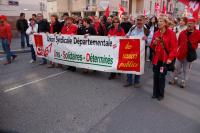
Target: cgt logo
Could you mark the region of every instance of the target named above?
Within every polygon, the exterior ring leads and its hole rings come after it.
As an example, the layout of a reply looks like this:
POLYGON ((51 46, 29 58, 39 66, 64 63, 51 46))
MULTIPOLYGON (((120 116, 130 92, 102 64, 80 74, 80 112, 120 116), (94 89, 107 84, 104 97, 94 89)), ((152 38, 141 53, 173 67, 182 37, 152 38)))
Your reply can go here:
POLYGON ((43 53, 44 50, 43 41, 42 35, 35 34, 34 37, 35 44, 36 48, 36 52, 38 56, 43 56, 44 51, 43 53))
POLYGON ((38 56, 42 56, 47 57, 50 52, 51 54, 52 48, 52 43, 51 43, 45 48, 44 48, 42 35, 36 35, 38 34, 34 35, 34 37, 36 48, 36 52, 38 56))

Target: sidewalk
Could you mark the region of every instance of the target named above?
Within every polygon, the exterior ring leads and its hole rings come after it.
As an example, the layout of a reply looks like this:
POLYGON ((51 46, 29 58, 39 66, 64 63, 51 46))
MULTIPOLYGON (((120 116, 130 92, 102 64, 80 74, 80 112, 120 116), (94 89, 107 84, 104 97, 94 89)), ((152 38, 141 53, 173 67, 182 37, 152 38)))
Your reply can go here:
MULTIPOLYGON (((27 46, 23 49, 21 49, 21 42, 20 38, 16 38, 12 39, 11 47, 11 51, 15 53, 25 53, 30 52, 30 48, 27 47, 27 46)), ((0 54, 3 54, 4 52, 2 48, 2 45, 0 41, 0 54)))

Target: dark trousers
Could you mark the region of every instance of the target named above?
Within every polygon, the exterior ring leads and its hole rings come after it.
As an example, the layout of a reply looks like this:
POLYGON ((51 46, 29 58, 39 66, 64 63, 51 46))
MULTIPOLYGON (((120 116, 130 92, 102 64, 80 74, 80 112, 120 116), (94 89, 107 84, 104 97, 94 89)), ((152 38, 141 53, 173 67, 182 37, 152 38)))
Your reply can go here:
POLYGON ((24 48, 25 46, 25 39, 26 37, 26 41, 27 47, 31 46, 29 44, 29 37, 25 32, 21 32, 21 47, 24 48))
POLYGON ((43 58, 42 59, 43 64, 47 64, 47 59, 43 58))
POLYGON ((165 82, 166 78, 167 71, 166 64, 165 66, 162 62, 158 62, 158 64, 153 66, 153 73, 154 71, 153 78, 153 96, 158 97, 164 97, 165 82), (160 71, 162 66, 163 68, 164 66, 163 72, 160 71))
POLYGON ((31 51, 31 56, 34 61, 36 61, 36 57, 34 47, 33 49, 33 45, 30 45, 31 51))
POLYGON ((6 55, 7 61, 11 61, 11 57, 16 57, 16 55, 11 52, 9 44, 8 39, 0 39, 2 42, 2 47, 6 55))
POLYGON ((110 73, 110 77, 115 78, 117 74, 118 73, 110 73))
POLYGON ((152 61, 153 55, 153 51, 149 46, 145 46, 145 59, 147 56, 148 51, 147 51, 149 48, 149 57, 148 57, 150 61, 152 61))
MULTIPOLYGON (((133 74, 127 74, 127 80, 129 84, 132 84, 133 80, 132 76, 133 78, 133 74)), ((136 84, 140 83, 140 80, 141 76, 139 75, 135 75, 134 80, 134 84, 136 84)))

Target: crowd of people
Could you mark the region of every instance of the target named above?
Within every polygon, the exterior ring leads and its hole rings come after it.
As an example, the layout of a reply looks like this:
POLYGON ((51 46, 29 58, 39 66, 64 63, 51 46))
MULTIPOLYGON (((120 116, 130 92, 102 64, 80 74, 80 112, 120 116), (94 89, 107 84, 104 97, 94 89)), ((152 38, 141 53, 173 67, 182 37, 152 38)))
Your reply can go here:
MULTIPOLYGON (((49 23, 41 13, 33 14, 28 22, 25 18, 25 14, 21 12, 19 19, 16 24, 17 29, 21 35, 21 48, 25 48, 25 42, 31 50, 31 59, 30 63, 36 63, 36 56, 32 41, 34 33, 50 33, 54 34, 77 35, 82 35, 87 36, 91 35, 100 36, 121 36, 128 38, 131 36, 142 36, 142 38, 145 42, 145 59, 153 64, 153 97, 161 101, 164 97, 164 91, 167 73, 170 73, 171 79, 168 84, 181 86, 181 88, 185 88, 192 62, 197 59, 196 50, 200 41, 200 23, 193 18, 188 18, 184 17, 180 18, 175 18, 161 13, 159 16, 154 16, 148 17, 143 15, 139 15, 133 20, 125 15, 120 19, 116 16, 108 16, 110 17, 102 16, 99 17, 95 16, 89 16, 84 18, 75 16, 70 16, 65 12, 60 20, 57 15, 51 15, 49 23)), ((12 35, 11 34, 11 28, 6 17, 2 15, 0 18, 0 39, 4 50, 7 56, 7 61, 4 65, 9 64, 15 60, 17 56, 11 52, 10 47, 12 35)), ((141 87, 141 75, 134 75, 134 82, 132 74, 127 74, 127 83, 123 87, 129 87, 133 85, 136 89, 141 87)), ((39 65, 44 65, 48 64, 48 68, 56 68, 54 67, 62 68, 63 64, 57 64, 53 62, 48 62, 44 57, 39 65)), ((115 79, 120 74, 110 73, 109 80, 115 79)), ((68 70, 75 72, 77 67, 72 66, 68 66, 68 70)), ((83 73, 89 73, 89 70, 84 69, 83 73)))

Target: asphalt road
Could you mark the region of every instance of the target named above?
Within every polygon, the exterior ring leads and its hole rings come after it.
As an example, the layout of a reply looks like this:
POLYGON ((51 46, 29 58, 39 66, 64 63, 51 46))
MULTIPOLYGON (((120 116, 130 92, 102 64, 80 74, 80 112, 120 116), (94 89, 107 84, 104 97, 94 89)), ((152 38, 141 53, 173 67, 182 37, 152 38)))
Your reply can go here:
POLYGON ((150 98, 152 94, 152 73, 151 68, 147 63, 146 66, 145 73, 142 78, 143 87, 139 89, 132 88, 122 88, 126 80, 126 75, 119 76, 117 79, 110 81, 107 79, 108 75, 107 73, 98 72, 85 75, 79 69, 76 73, 62 70, 57 68, 48 70, 46 66, 38 66, 39 63, 33 64, 29 64, 30 57, 30 53, 25 54, 19 54, 18 58, 13 64, 6 66, 2 65, 3 61, 2 54, 0 57, 0 133, 200 133, 200 61, 198 60, 193 64, 193 68, 187 88, 181 90, 179 87, 167 85, 166 88, 166 95, 164 100, 160 102, 150 98))

